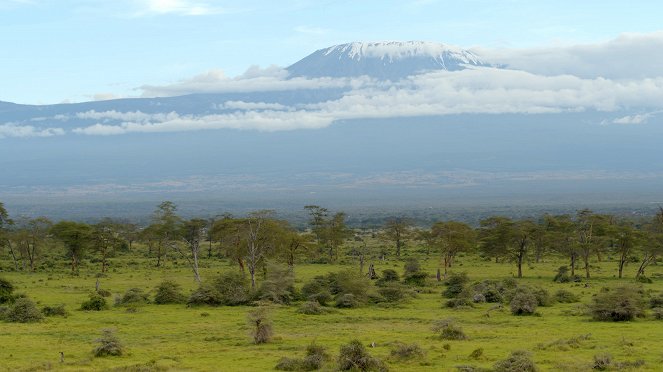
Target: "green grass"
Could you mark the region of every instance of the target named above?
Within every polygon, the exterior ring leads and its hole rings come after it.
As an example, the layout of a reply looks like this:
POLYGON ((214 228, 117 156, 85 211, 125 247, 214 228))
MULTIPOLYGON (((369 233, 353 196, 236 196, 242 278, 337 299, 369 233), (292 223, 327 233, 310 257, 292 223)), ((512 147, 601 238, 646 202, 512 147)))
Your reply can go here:
MULTIPOLYGON (((282 356, 302 357, 308 344, 314 341, 336 356, 341 345, 355 338, 368 345, 374 342, 377 346, 368 350, 374 355, 386 361, 392 371, 453 370, 459 365, 473 365, 488 368, 514 350, 522 349, 530 351, 541 370, 590 370, 594 355, 609 353, 617 363, 644 359, 645 365, 638 370, 659 370, 663 359, 663 322, 648 318, 622 323, 594 322, 587 316, 569 316, 579 304, 556 304, 538 309, 541 316, 519 317, 511 315, 508 309, 486 312, 495 304, 480 304, 473 308, 457 310, 444 308, 441 293, 444 286, 434 281, 436 261, 431 259, 423 264, 431 276, 431 286, 409 302, 392 307, 372 305, 357 309, 344 309, 322 315, 305 315, 297 313, 298 303, 291 306, 273 306, 271 312, 275 334, 273 342, 263 345, 252 345, 245 317, 251 307, 201 307, 189 308, 184 305, 144 305, 132 314, 123 307, 112 307, 108 311, 88 312, 77 310, 95 286, 97 266, 88 263, 77 277, 64 271, 27 273, 5 272, 0 275, 15 284, 17 292, 26 293, 41 306, 65 303, 69 317, 49 317, 43 323, 25 324, 0 323, 0 369, 22 371, 52 369, 73 371, 90 370, 153 370, 258 371, 271 370, 282 356), (94 341, 103 328, 114 328, 128 352, 120 357, 93 358, 94 341), (449 341, 437 339, 430 329, 434 320, 454 317, 470 339, 462 341, 449 341), (401 362, 389 357, 391 347, 395 342, 416 343, 426 351, 426 359, 401 362), (592 336, 570 347, 563 340, 587 334, 592 336), (470 352, 483 347, 483 354, 478 360, 470 359, 470 352), (59 352, 64 352, 65 362, 59 364, 59 352)), ((166 268, 151 268, 148 260, 117 258, 112 260, 116 271, 101 279, 101 287, 119 295, 133 287, 139 287, 153 295, 154 287, 164 279, 176 280, 188 292, 196 287, 191 272, 181 263, 176 267, 170 261, 166 268)), ((616 280, 616 262, 596 263, 588 288, 582 283, 557 284, 550 281, 562 261, 531 264, 521 282, 546 288, 552 293, 563 288, 578 294, 585 305, 602 286, 614 286, 633 279, 616 280)), ((515 265, 490 263, 473 257, 460 257, 452 271, 466 271, 473 281, 513 277, 515 265)), ((296 267, 296 283, 299 287, 313 276, 359 266, 354 265, 300 265, 296 267)), ((204 279, 226 270, 237 270, 224 261, 204 259, 201 274, 204 279)), ((652 266, 647 273, 655 277, 653 284, 643 284, 644 288, 656 292, 663 290, 663 280, 651 274, 663 274, 663 266, 652 266)), ((402 261, 375 261, 377 272, 392 267, 402 274, 402 261)), ((636 266, 628 266, 627 276, 632 279, 636 266)))

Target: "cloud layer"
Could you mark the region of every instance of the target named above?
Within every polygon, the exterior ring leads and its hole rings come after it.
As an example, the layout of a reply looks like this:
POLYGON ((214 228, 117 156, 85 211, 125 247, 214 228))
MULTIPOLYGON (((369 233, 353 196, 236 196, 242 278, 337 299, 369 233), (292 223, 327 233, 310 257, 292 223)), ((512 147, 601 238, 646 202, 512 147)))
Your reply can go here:
MULTIPOLYGON (((663 32, 648 34, 626 34, 602 44, 528 50, 482 50, 485 59, 509 65, 506 69, 477 67, 453 72, 441 71, 411 76, 395 82, 378 81, 367 77, 349 78, 288 78, 287 71, 276 66, 264 68, 251 67, 242 76, 228 77, 219 70, 213 70, 168 86, 142 86, 143 97, 177 96, 194 93, 288 92, 332 88, 344 91, 343 96, 321 102, 285 104, 281 102, 250 101, 245 99, 230 99, 217 101, 203 114, 176 112, 145 113, 139 110, 123 112, 116 110, 97 111, 93 110, 33 119, 49 123, 48 129, 8 122, 0 126, 0 137, 54 136, 65 134, 64 129, 52 127, 53 122, 75 121, 72 133, 86 135, 110 135, 220 129, 238 129, 268 131, 323 128, 338 120, 372 118, 410 117, 461 114, 549 113, 595 111, 611 113, 614 117, 602 124, 645 124, 663 110, 663 41, 663 32)), ((178 10, 188 1, 158 2, 163 10, 178 10)))

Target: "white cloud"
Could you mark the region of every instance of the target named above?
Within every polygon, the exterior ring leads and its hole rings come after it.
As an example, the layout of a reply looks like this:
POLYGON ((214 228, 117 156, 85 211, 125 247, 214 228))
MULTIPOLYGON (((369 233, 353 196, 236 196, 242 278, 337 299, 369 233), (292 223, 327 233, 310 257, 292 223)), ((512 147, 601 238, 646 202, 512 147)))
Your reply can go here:
POLYGON ((19 137, 17 138, 38 137, 49 137, 53 136, 64 135, 65 131, 61 128, 39 128, 29 125, 21 125, 13 123, 7 123, 0 125, 0 139, 4 138, 19 137))
POLYGON ((614 124, 631 125, 639 124, 643 124, 647 122, 655 113, 647 113, 645 114, 639 114, 626 116, 615 119, 611 122, 614 124))
POLYGON ((118 99, 123 98, 112 93, 96 93, 91 96, 91 98, 95 101, 102 101, 118 99))
POLYGON ((209 2, 192 0, 142 0, 143 9, 135 15, 158 14, 171 14, 191 16, 197 16, 215 14, 224 13, 224 9, 210 5, 209 2))
POLYGON ((634 79, 653 78, 663 76, 663 31, 643 34, 635 33, 625 33, 614 39, 602 43, 543 48, 517 49, 488 49, 478 48, 474 50, 485 59, 495 63, 505 64, 512 68, 549 76, 567 74, 587 78, 634 79))

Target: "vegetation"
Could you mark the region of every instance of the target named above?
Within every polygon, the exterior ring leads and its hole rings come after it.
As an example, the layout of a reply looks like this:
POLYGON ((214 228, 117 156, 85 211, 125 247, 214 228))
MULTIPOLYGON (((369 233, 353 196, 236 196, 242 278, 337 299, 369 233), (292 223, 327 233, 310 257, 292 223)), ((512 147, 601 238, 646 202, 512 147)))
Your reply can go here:
MULTIPOLYGON (((2 362, 9 370, 41 370, 53 362, 52 355, 63 351, 62 370, 215 370, 221 362, 245 370, 400 370, 586 370, 591 368, 656 370, 659 357, 650 351, 662 345, 653 330, 663 317, 663 266, 659 258, 660 231, 657 218, 627 220, 583 211, 571 216, 543 216, 537 219, 494 219, 475 226, 436 220, 425 228, 409 222, 395 235, 397 217, 385 228, 349 228, 343 214, 312 207, 307 230, 298 230, 269 211, 242 217, 225 215, 209 219, 179 218, 175 204, 162 202, 147 225, 103 219, 92 224, 70 221, 51 223, 44 219, 3 218, 0 257, 0 341, 7 356, 2 362), (108 324, 122 326, 122 341, 131 350, 120 358, 90 358, 90 341, 108 324), (538 329, 536 339, 523 329, 538 329), (108 307, 108 299, 114 297, 118 306, 108 307)), ((123 350, 115 335, 106 331, 97 344, 104 350, 123 350)))

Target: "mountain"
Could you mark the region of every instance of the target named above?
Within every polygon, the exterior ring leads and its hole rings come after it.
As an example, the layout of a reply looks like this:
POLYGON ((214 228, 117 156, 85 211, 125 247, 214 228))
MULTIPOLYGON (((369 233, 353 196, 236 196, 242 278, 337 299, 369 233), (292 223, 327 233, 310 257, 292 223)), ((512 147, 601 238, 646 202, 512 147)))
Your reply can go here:
POLYGON ((364 75, 385 80, 397 80, 422 72, 439 70, 456 71, 472 66, 496 66, 483 60, 471 51, 445 44, 432 42, 416 41, 398 42, 355 42, 337 45, 317 51, 286 68, 291 77, 354 77, 364 75))

